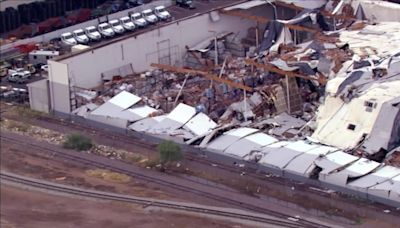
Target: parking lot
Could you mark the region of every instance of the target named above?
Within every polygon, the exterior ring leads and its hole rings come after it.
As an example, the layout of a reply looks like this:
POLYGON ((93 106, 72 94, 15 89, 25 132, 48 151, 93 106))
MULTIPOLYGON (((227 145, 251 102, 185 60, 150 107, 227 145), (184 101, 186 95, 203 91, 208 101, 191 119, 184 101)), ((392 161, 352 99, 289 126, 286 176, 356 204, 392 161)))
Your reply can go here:
MULTIPOLYGON (((159 21, 155 24, 149 25, 144 28, 136 29, 133 31, 125 31, 123 34, 117 35, 111 38, 101 38, 101 40, 97 42, 91 42, 86 45, 93 47, 106 45, 115 41, 127 38, 127 37, 132 36, 152 30, 164 24, 200 13, 209 11, 214 8, 240 1, 241 0, 194 0, 193 3, 194 9, 191 9, 178 6, 174 4, 166 9, 171 15, 170 19, 166 21, 159 21)), ((2 99, 4 99, 4 94, 11 94, 10 90, 11 91, 18 91, 15 93, 23 93, 27 92, 27 84, 40 80, 47 77, 47 72, 39 69, 38 68, 37 72, 33 73, 31 77, 23 82, 24 83, 11 82, 7 79, 7 75, 0 78, 1 94, 2 99)), ((25 62, 29 63, 26 56, 25 62)), ((66 55, 68 55, 69 50, 66 55)))
MULTIPOLYGON (((91 42, 87 45, 94 47, 98 45, 101 46, 108 43, 112 42, 118 39, 118 40, 141 33, 152 30, 166 23, 184 18, 196 14, 204 12, 209 11, 214 8, 216 8, 225 5, 231 4, 235 2, 240 2, 240 0, 194 0, 193 3, 194 9, 190 9, 185 7, 181 7, 177 5, 173 4, 172 6, 165 8, 171 15, 171 19, 164 21, 159 21, 155 24, 150 24, 143 28, 137 28, 133 31, 126 31, 122 34, 117 34, 111 38, 102 37, 100 41, 95 42, 91 42)), ((69 31, 72 32, 74 31, 69 31)))

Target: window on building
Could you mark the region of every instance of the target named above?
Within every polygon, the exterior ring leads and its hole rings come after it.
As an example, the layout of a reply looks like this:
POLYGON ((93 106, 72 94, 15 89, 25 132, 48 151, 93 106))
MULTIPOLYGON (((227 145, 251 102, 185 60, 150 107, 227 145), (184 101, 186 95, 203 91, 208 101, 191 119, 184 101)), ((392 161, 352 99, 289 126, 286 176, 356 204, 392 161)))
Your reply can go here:
POLYGON ((347 128, 347 129, 352 130, 354 131, 356 127, 357 126, 353 124, 349 124, 347 128))
POLYGON ((374 103, 369 101, 365 101, 364 105, 367 107, 373 108, 374 107, 374 103))

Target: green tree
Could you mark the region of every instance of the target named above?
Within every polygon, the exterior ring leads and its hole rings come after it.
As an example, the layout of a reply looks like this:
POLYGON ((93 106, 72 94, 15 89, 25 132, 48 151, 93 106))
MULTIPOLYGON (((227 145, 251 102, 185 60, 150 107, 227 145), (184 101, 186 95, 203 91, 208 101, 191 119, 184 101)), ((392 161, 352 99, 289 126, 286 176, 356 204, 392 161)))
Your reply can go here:
POLYGON ((170 162, 174 162, 178 161, 182 159, 182 155, 180 146, 174 142, 169 140, 164 140, 164 141, 160 143, 157 147, 157 149, 160 155, 160 160, 161 164, 165 164, 170 162))
POLYGON ((69 149, 74 149, 80 151, 87 150, 91 149, 93 145, 91 139, 85 136, 78 134, 69 134, 63 144, 63 147, 69 149))

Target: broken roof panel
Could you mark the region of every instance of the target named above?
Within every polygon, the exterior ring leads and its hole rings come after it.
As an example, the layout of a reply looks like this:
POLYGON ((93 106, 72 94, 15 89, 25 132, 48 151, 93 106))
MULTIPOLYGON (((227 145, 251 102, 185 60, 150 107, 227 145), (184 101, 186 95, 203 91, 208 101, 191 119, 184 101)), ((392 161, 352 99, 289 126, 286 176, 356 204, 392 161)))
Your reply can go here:
POLYGON ((141 98, 137 96, 126 91, 123 91, 121 92, 109 100, 107 102, 111 103, 120 107, 124 109, 128 108, 135 104, 141 100, 141 98))
POLYGON ((241 139, 235 142, 227 148, 224 152, 230 154, 232 154, 239 157, 243 157, 247 155, 253 150, 261 150, 262 147, 270 144, 278 142, 278 140, 264 133, 260 132, 258 133, 252 134, 241 139))
POLYGON ((116 115, 123 110, 128 108, 139 102, 141 98, 137 96, 126 91, 121 92, 110 99, 93 111, 93 112, 90 113, 94 115, 99 115, 112 117, 116 117, 116 115))
POLYGON ((381 183, 371 187, 368 189, 368 193, 374 195, 383 197, 400 202, 400 175, 398 175, 388 180, 387 180, 381 183))
POLYGON ((337 148, 327 146, 319 145, 313 149, 306 151, 302 154, 293 159, 285 168, 285 172, 286 171, 302 175, 303 176, 309 177, 310 174, 315 167, 315 163, 314 162, 317 158, 338 150, 337 148))
POLYGON ((281 169, 282 170, 295 158, 300 155, 307 151, 318 147, 318 145, 314 145, 304 141, 288 142, 282 142, 281 147, 276 148, 278 143, 269 145, 263 148, 262 152, 266 154, 260 159, 259 163, 268 166, 281 169))
POLYGON ((305 121, 299 118, 296 118, 291 116, 285 112, 282 113, 272 118, 269 118, 260 122, 260 124, 270 124, 275 126, 274 128, 270 129, 270 134, 281 136, 285 132, 291 129, 299 128, 303 127, 306 123, 305 121))
MULTIPOLYGON (((386 104, 395 98, 400 96, 400 81, 377 82, 373 83, 366 91, 358 91, 357 97, 353 97, 350 101, 345 101, 338 96, 327 96, 323 105, 319 107, 317 119, 317 128, 311 137, 324 144, 334 146, 344 150, 354 148, 362 140, 372 132, 375 125, 382 128, 381 123, 378 122, 380 115, 385 115, 382 111, 386 112, 391 111, 392 120, 396 118, 398 108, 388 109, 392 106, 386 104)), ((372 154, 378 151, 366 151, 372 154)), ((395 122, 391 122, 391 126, 395 126, 395 122)), ((390 133, 392 129, 386 129, 390 133)), ((388 141, 392 140, 390 137, 388 141)))
POLYGON ((342 151, 335 151, 337 152, 330 153, 326 155, 315 160, 315 164, 323 170, 320 172, 320 176, 322 175, 326 175, 336 170, 352 163, 359 159, 360 158, 346 153, 342 151))
POLYGON ((130 125, 128 128, 135 131, 140 132, 144 132, 148 131, 153 127, 159 123, 166 118, 166 115, 161 115, 163 116, 159 116, 147 118, 140 120, 130 125))
POLYGON ((167 117, 168 118, 172 120, 176 121, 183 124, 189 121, 196 113, 196 112, 195 108, 185 104, 181 103, 173 109, 172 112, 169 113, 167 117))
POLYGON ((141 106, 143 107, 138 107, 127 109, 118 114, 117 114, 119 118, 124 119, 126 119, 132 122, 140 120, 147 117, 151 114, 157 111, 157 110, 148 106, 141 106))
POLYGON ((246 136, 254 133, 258 131, 258 129, 256 129, 243 127, 241 128, 237 128, 226 132, 222 135, 213 140, 212 142, 208 144, 206 148, 213 151, 217 151, 221 152, 223 151, 232 144, 242 138, 246 136))
POLYGON ((377 24, 372 25, 368 25, 362 30, 345 30, 340 33, 340 40, 345 43, 349 43, 349 47, 356 55, 363 57, 374 55, 381 57, 388 57, 393 55, 400 50, 400 29, 399 22, 382 22, 377 24), (382 42, 383 39, 386 42, 382 42))
POLYGON ((194 135, 199 136, 205 134, 209 132, 217 126, 218 125, 205 114, 203 113, 198 113, 198 114, 188 121, 183 127, 185 129, 193 133, 194 135))
POLYGON ((320 175, 319 180, 323 181, 337 185, 345 186, 349 180, 351 178, 355 178, 363 176, 370 173, 378 167, 379 167, 380 163, 364 158, 360 158, 360 159, 356 161, 347 167, 343 169, 341 169, 337 172, 335 172, 325 175, 320 175))
POLYGON ((363 191, 367 191, 368 190, 366 189, 371 187, 389 180, 396 176, 400 175, 400 169, 392 166, 385 166, 383 167, 378 169, 374 172, 349 183, 347 186, 354 189, 363 191))
POLYGON ((179 105, 175 107, 173 111, 168 114, 167 117, 157 124, 151 128, 148 132, 154 134, 167 134, 181 127, 191 119, 196 113, 196 112, 195 108, 185 104, 181 103, 179 105))

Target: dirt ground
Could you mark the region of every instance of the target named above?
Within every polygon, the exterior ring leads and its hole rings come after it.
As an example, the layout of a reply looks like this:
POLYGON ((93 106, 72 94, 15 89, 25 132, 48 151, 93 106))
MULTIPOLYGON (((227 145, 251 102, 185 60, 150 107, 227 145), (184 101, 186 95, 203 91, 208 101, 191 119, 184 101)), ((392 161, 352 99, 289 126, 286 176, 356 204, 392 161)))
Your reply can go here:
POLYGON ((224 221, 165 212, 152 212, 146 211, 139 206, 129 204, 104 201, 96 201, 74 198, 56 196, 40 192, 24 190, 14 187, 1 185, 1 220, 0 227, 5 228, 23 227, 36 228, 54 227, 61 228, 74 227, 87 228, 99 227, 116 228, 139 227, 143 228, 164 227, 213 227, 217 228, 238 227, 244 227, 246 226, 231 223, 224 221))
POLYGON ((93 171, 92 168, 71 164, 70 161, 61 161, 49 158, 45 156, 37 155, 33 156, 20 150, 17 145, 11 145, 7 143, 2 143, 0 152, 1 158, 0 164, 2 170, 39 179, 42 179, 57 183, 75 186, 85 188, 131 195, 142 197, 146 197, 160 199, 166 199, 178 201, 184 201, 188 202, 188 198, 192 202, 216 206, 222 206, 217 202, 200 197, 184 194, 180 191, 161 189, 149 183, 145 184, 141 181, 137 181, 132 177, 126 182, 121 183, 111 180, 107 180, 97 176, 89 175, 89 171, 93 171))

